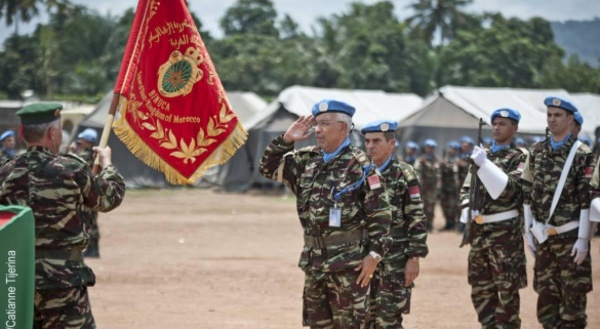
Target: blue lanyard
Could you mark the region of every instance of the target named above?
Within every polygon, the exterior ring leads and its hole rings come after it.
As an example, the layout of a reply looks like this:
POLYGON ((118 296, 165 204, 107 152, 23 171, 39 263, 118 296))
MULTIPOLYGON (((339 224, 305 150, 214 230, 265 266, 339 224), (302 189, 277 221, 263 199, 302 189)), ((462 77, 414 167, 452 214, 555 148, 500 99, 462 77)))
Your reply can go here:
POLYGON ((379 171, 382 172, 385 170, 391 161, 393 155, 390 155, 384 164, 380 167, 379 166, 379 171))
MULTIPOLYGON (((360 180, 346 187, 339 192, 334 195, 334 199, 336 202, 340 200, 341 196, 346 193, 351 192, 355 190, 362 185, 366 177, 366 173, 373 168, 373 164, 368 164, 370 165, 363 166, 363 174, 360 180)), ((335 187, 332 187, 332 193, 333 191, 335 187)))

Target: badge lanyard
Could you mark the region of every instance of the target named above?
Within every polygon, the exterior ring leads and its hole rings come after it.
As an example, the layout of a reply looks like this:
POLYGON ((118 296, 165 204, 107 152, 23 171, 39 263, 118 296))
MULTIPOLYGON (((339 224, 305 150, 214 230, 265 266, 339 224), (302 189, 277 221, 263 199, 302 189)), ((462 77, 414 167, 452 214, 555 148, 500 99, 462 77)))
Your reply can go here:
MULTIPOLYGON (((334 195, 334 207, 330 208, 329 221, 329 227, 341 227, 341 211, 342 209, 338 207, 337 203, 341 198, 342 195, 346 193, 351 192, 355 190, 362 185, 365 179, 367 172, 371 169, 373 165, 372 164, 367 166, 363 166, 363 172, 362 176, 360 180, 346 187, 339 192, 334 195)), ((332 187, 331 193, 332 195, 336 187, 332 187)))

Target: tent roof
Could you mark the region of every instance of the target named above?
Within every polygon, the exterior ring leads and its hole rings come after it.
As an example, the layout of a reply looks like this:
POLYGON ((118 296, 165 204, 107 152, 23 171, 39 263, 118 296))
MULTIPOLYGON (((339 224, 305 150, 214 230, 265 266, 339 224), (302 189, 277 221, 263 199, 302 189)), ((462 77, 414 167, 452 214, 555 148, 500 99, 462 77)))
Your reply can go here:
MULTIPOLYGON (((520 113, 522 117, 519 125, 519 131, 525 133, 544 134, 546 126, 546 108, 543 102, 546 97, 551 96, 557 96, 566 98, 570 98, 569 92, 561 89, 552 90, 536 89, 500 88, 472 87, 444 86, 436 91, 432 96, 428 96, 419 110, 427 108, 441 97, 475 118, 482 118, 485 123, 490 124, 490 117, 492 112, 499 108, 507 107, 517 109, 520 113)), ((471 122, 454 122, 454 128, 467 128, 471 127, 471 122)))
POLYGON ((411 94, 387 93, 380 90, 351 90, 322 88, 299 86, 293 86, 283 90, 275 100, 269 104, 265 110, 258 113, 251 120, 250 124, 254 126, 269 117, 282 106, 289 112, 299 116, 310 115, 312 107, 315 103, 323 99, 335 99, 345 102, 354 106, 357 110, 353 118, 353 121, 357 129, 361 129, 367 123, 375 120, 388 118, 400 121, 414 113, 420 106, 423 100, 419 95, 411 94))

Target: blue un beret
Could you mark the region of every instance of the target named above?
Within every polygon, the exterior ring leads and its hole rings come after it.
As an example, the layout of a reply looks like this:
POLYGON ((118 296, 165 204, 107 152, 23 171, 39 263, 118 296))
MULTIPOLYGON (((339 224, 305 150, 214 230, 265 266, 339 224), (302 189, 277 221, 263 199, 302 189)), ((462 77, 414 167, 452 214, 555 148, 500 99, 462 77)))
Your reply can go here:
POLYGON ((91 128, 88 128, 86 129, 78 135, 79 140, 80 139, 83 139, 87 141, 92 143, 96 142, 96 141, 98 137, 97 131, 91 128))
POLYGON ((426 139, 423 144, 425 146, 429 146, 435 148, 437 148, 437 142, 435 140, 431 139, 426 139))
POLYGON ((574 120, 575 120, 577 124, 581 126, 583 124, 583 120, 584 121, 582 116, 580 112, 578 111, 574 113, 574 120))
POLYGON ((415 150, 418 150, 419 148, 418 144, 413 141, 408 141, 406 145, 406 148, 411 148, 415 150))
POLYGON ((491 144, 495 141, 490 137, 483 137, 482 140, 483 138, 483 143, 486 144, 492 145, 491 144))
POLYGON ((15 136, 15 132, 12 130, 7 130, 1 134, 0 137, 0 142, 2 142, 7 138, 13 136, 15 136))
POLYGON ((456 141, 451 141, 447 143, 447 147, 450 148, 452 148, 456 150, 460 150, 460 143, 459 143, 456 141))
POLYGON ((351 117, 353 116, 356 110, 354 107, 346 103, 339 101, 326 99, 316 103, 312 108, 312 116, 316 117, 321 114, 335 112, 347 114, 351 117))
POLYGON ((563 109, 573 114, 579 110, 569 101, 562 98, 556 97, 548 97, 544 100, 544 104, 548 107, 554 107, 563 109))
POLYGON ((521 137, 516 137, 514 141, 516 145, 525 145, 527 144, 525 140, 521 137))
POLYGON ((392 120, 376 120, 378 121, 373 121, 366 124, 361 130, 361 132, 363 135, 368 132, 391 132, 395 131, 398 127, 398 123, 392 120))
POLYGON ((508 108, 502 108, 494 111, 491 116, 491 121, 493 124, 493 121, 495 117, 499 117, 508 118, 514 120, 518 123, 519 122, 521 117, 520 113, 516 110, 508 108))
POLYGON ((472 145, 476 144, 475 143, 473 139, 471 137, 467 136, 463 136, 462 138, 461 136, 460 142, 463 143, 468 143, 472 145))

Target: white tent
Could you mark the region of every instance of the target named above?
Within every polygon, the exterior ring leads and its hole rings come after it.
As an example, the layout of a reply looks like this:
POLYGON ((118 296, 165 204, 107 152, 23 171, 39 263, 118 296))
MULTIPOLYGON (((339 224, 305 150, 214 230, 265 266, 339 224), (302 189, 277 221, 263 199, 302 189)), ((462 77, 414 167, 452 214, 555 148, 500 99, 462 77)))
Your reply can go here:
MULTIPOLYGON (((351 137, 353 145, 361 146, 363 141, 358 131, 368 122, 381 119, 393 119, 400 121, 418 111, 423 99, 416 94, 404 94, 388 93, 378 90, 354 90, 332 89, 298 86, 292 86, 282 91, 276 99, 271 102, 265 110, 258 113, 248 123, 254 127, 249 130, 249 137, 248 144, 253 150, 253 173, 251 183, 257 185, 270 185, 274 183, 258 174, 258 164, 263 153, 269 142, 279 135, 285 132, 288 128, 299 116, 311 114, 312 106, 319 101, 325 99, 333 99, 345 102, 355 107, 356 112, 353 118, 355 129, 351 137)), ((317 144, 312 136, 308 140, 295 144, 296 148, 317 144)))
POLYGON ((582 132, 584 133, 595 143, 597 138, 600 137, 600 95, 588 93, 573 93, 570 100, 571 100, 581 113, 584 120, 582 127, 582 132))
MULTIPOLYGON (((457 140, 466 135, 476 138, 479 117, 487 124, 484 128, 483 136, 491 136, 490 129, 490 121, 491 113, 497 109, 506 107, 518 110, 522 116, 519 125, 519 135, 526 137, 545 134, 546 124, 546 108, 544 104, 544 99, 549 96, 556 96, 568 99, 572 96, 566 91, 561 89, 555 90, 502 88, 444 86, 425 99, 419 111, 400 123, 400 135, 402 140, 413 140, 419 143, 428 138, 434 138, 440 146, 444 145, 451 140, 457 140)), ((441 152, 442 146, 437 151, 441 152)))

